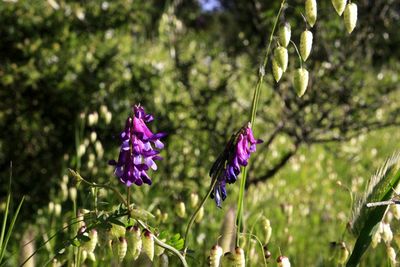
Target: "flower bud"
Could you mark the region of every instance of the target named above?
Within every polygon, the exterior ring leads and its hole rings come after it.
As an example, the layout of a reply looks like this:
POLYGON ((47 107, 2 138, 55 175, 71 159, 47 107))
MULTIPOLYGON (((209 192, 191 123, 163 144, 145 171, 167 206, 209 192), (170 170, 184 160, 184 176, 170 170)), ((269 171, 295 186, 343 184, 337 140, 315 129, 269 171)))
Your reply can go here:
POLYGON ((194 193, 191 193, 190 198, 190 202, 191 208, 193 208, 197 207, 199 201, 199 197, 198 194, 194 193))
POLYGON ((285 23, 285 25, 279 29, 279 38, 280 42, 283 47, 287 47, 290 41, 291 35, 291 27, 289 23, 285 23))
POLYGON ((308 71, 304 68, 300 68, 296 70, 295 70, 293 82, 294 88, 296 92, 296 93, 299 97, 303 96, 306 90, 308 85, 309 75, 308 71))
POLYGON ((335 9, 339 16, 341 16, 343 13, 345 9, 347 0, 332 0, 332 3, 335 9))
POLYGON ((263 229, 265 233, 264 233, 265 235, 264 244, 268 244, 270 240, 272 233, 272 228, 270 224, 270 221, 264 217, 263 216, 262 223, 263 229))
POLYGON ((183 202, 179 202, 177 205, 176 210, 176 214, 177 212, 178 217, 183 218, 184 218, 186 214, 186 210, 185 205, 183 202))
POLYGON ((219 267, 220 265, 221 258, 223 254, 223 250, 221 246, 215 245, 215 247, 214 245, 210 251, 209 262, 209 266, 212 267, 219 267))
POLYGON ((282 46, 280 46, 276 48, 274 53, 274 57, 276 61, 277 62, 279 67, 281 67, 283 72, 285 72, 287 68, 288 64, 288 52, 286 48, 282 46))
POLYGON ((278 267, 290 267, 291 265, 289 260, 286 256, 282 256, 282 255, 277 258, 278 267))
POLYGON ((313 35, 311 31, 306 30, 302 32, 300 40, 300 54, 304 62, 305 61, 308 59, 308 58, 311 52, 313 40, 313 35))
POLYGON ((144 230, 142 237, 142 244, 143 250, 152 262, 154 258, 154 238, 153 234, 149 231, 148 230, 144 230))
POLYGON ((196 224, 197 223, 200 223, 204 216, 204 207, 201 207, 195 219, 196 224))
POLYGON ((245 265, 245 254, 243 249, 239 247, 237 247, 233 256, 234 258, 235 267, 244 267, 245 265))
POLYGON ((142 242, 140 233, 140 229, 136 226, 131 227, 127 228, 126 235, 128 243, 129 252, 129 256, 132 257, 133 260, 135 260, 139 257, 142 247, 142 242))
POLYGON ((278 64, 279 63, 277 63, 275 58, 273 58, 272 61, 272 68, 273 76, 276 82, 280 82, 279 81, 281 78, 283 74, 283 70, 282 69, 278 64))
POLYGON ((306 0, 305 5, 305 14, 307 21, 311 27, 313 27, 316 21, 317 17, 317 4, 316 0, 306 0))
POLYGON ((348 3, 344 12, 344 20, 346 29, 348 33, 351 33, 354 29, 356 25, 357 21, 357 13, 358 13, 357 9, 357 5, 354 3, 348 3))

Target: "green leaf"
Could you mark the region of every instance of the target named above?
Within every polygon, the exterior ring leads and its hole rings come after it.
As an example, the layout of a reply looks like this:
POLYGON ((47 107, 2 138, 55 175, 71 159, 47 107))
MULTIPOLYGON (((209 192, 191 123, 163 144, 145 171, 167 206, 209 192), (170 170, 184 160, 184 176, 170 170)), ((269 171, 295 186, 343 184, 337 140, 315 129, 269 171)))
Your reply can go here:
POLYGON ((371 177, 367 189, 362 198, 353 208, 353 218, 351 222, 350 228, 357 237, 352 253, 346 265, 347 267, 356 266, 358 265, 363 255, 368 248, 372 240, 372 231, 375 225, 382 220, 387 210, 388 206, 380 206, 369 208, 365 207, 368 202, 386 201, 392 198, 394 188, 399 184, 400 178, 400 154, 395 154, 394 156, 390 157, 374 176, 371 177))

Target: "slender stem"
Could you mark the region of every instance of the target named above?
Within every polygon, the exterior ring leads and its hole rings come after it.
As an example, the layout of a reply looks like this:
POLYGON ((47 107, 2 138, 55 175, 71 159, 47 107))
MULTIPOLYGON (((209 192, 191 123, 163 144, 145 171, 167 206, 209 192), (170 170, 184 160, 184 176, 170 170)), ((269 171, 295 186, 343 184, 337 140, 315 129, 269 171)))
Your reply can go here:
MULTIPOLYGON (((281 13, 284 7, 285 1, 286 0, 282 0, 279 10, 276 16, 272 30, 269 39, 264 58, 263 63, 259 70, 259 78, 254 91, 252 103, 250 119, 251 127, 253 127, 254 122, 256 115, 257 108, 260 96, 261 86, 263 83, 265 74, 265 70, 268 60, 275 31, 281 13)), ((239 235, 241 231, 241 227, 243 218, 243 204, 245 187, 247 174, 247 168, 244 166, 242 178, 240 184, 240 190, 238 200, 238 205, 236 217, 237 232, 236 237, 236 245, 239 246, 239 235)))
POLYGON ((203 199, 202 200, 200 204, 196 209, 192 215, 190 219, 187 227, 185 232, 184 243, 184 250, 183 255, 185 258, 188 245, 188 237, 190 229, 192 226, 200 210, 204 205, 208 198, 211 194, 217 182, 217 179, 214 179, 214 180, 210 186, 210 187, 207 193, 203 199))
POLYGON ((131 208, 130 210, 130 189, 132 188, 128 187, 127 188, 127 200, 126 198, 127 202, 127 208, 130 213, 131 208))
POLYGON ((93 187, 106 188, 111 190, 114 191, 120 200, 124 203, 126 207, 129 207, 129 205, 127 201, 117 189, 112 186, 105 184, 95 184, 88 181, 81 177, 80 176, 81 181, 82 181, 88 185, 93 187))
POLYGON ((295 43, 291 40, 290 41, 294 47, 299 58, 300 66, 301 69, 302 67, 302 65, 303 61, 298 49, 295 43))
MULTIPOLYGON (((154 240, 157 245, 169 251, 177 256, 181 261, 184 267, 188 267, 188 265, 185 259, 185 258, 178 250, 171 246, 160 240, 155 236, 153 235, 154 240)), ((137 220, 138 223, 144 228, 148 228, 147 225, 140 220, 137 220)))

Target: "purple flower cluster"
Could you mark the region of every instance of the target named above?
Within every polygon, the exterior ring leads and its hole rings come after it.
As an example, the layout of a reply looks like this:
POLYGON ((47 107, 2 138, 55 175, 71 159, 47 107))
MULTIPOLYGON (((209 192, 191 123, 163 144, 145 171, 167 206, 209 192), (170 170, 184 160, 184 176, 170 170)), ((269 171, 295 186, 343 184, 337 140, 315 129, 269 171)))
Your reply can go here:
POLYGON ((241 166, 247 166, 251 153, 256 151, 256 145, 263 142, 262 140, 256 139, 254 137, 251 129, 249 125, 245 125, 236 135, 234 135, 224 151, 214 164, 211 170, 210 175, 211 177, 216 176, 217 181, 211 196, 215 201, 218 207, 221 207, 221 202, 224 201, 227 195, 226 190, 226 182, 231 184, 236 182, 237 178, 241 171, 241 166))
POLYGON ((129 187, 133 184, 140 186, 144 183, 151 185, 152 181, 147 172, 150 168, 157 171, 157 166, 154 160, 159 160, 163 159, 158 155, 159 151, 154 148, 162 149, 165 145, 159 140, 167 135, 164 133, 159 133, 153 134, 149 129, 146 124, 154 120, 153 116, 145 113, 143 107, 135 105, 133 109, 135 115, 128 117, 124 131, 120 135, 122 143, 118 161, 113 160, 108 163, 115 166, 115 174, 120 180, 124 184, 129 187))

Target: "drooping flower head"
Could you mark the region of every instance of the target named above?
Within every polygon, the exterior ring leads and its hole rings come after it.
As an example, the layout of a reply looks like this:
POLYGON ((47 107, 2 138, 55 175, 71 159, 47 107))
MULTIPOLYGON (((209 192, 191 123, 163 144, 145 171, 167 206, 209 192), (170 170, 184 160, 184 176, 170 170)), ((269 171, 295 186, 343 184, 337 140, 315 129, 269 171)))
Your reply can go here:
POLYGON ((121 141, 122 143, 119 156, 118 161, 112 160, 108 163, 115 166, 115 174, 120 180, 124 184, 129 187, 133 184, 140 186, 144 183, 151 185, 152 181, 147 172, 150 168, 157 171, 157 166, 154 160, 161 160, 158 149, 162 149, 165 145, 159 140, 167 135, 164 133, 152 133, 146 124, 154 120, 153 116, 145 113, 144 108, 139 105, 135 105, 133 108, 134 115, 127 118, 124 131, 120 135, 121 141))
POLYGON ((221 204, 225 199, 227 195, 226 190, 226 183, 235 183, 239 174, 240 174, 242 166, 247 166, 251 153, 256 151, 256 145, 262 142, 262 140, 256 139, 254 137, 249 123, 248 123, 232 136, 225 149, 217 159, 210 170, 210 177, 213 179, 217 179, 217 181, 211 196, 215 201, 218 207, 221 207, 221 204))

